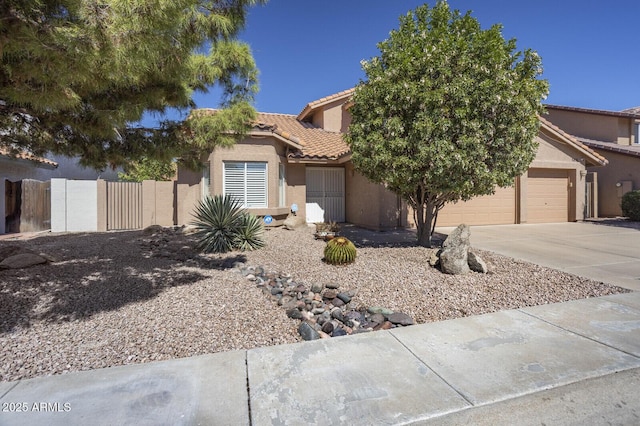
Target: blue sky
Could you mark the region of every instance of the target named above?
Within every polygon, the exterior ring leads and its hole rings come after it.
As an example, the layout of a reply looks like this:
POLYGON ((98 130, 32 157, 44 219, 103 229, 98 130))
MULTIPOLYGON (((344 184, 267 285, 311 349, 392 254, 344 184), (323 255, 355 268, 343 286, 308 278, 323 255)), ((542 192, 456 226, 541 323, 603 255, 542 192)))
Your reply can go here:
MULTIPOLYGON (((449 0, 450 6, 463 12, 469 10, 485 29, 496 23, 502 24, 505 39, 516 38, 518 49, 530 48, 537 51, 543 59, 544 77, 550 81, 550 94, 546 103, 610 110, 620 110, 640 105, 640 54, 637 44, 639 34, 640 0, 535 0, 449 0)), ((239 37, 251 46, 260 74, 260 92, 255 99, 258 111, 297 114, 309 102, 355 86, 364 76, 359 61, 378 55, 377 43, 387 38, 389 31, 398 27, 398 18, 425 2, 409 0, 270 0, 265 6, 250 8, 245 31, 239 37)), ((195 97, 198 107, 218 107, 219 97, 214 92, 195 97)))

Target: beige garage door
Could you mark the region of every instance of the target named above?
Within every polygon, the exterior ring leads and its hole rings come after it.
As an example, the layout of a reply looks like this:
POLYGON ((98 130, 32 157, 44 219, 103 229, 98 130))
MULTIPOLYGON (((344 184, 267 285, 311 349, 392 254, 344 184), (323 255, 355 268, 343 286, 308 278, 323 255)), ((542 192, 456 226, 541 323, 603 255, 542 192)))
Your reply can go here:
POLYGON ((567 170, 551 169, 530 169, 528 173, 526 205, 528 223, 543 223, 568 222, 569 197, 568 176, 567 170))
POLYGON ((455 204, 448 204, 439 212, 437 226, 456 226, 462 223, 470 225, 514 224, 516 215, 516 196, 514 187, 497 188, 494 195, 478 197, 466 202, 459 202, 455 204))

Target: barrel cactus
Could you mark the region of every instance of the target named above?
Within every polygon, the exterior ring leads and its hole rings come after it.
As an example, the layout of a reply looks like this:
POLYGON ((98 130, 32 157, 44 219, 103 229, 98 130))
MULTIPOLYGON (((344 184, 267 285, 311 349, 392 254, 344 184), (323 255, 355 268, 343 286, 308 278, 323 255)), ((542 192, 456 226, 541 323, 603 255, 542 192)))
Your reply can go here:
POLYGON ((338 265, 351 263, 355 261, 356 255, 356 248, 350 240, 344 237, 339 237, 329 240, 324 250, 325 261, 330 264, 338 265))

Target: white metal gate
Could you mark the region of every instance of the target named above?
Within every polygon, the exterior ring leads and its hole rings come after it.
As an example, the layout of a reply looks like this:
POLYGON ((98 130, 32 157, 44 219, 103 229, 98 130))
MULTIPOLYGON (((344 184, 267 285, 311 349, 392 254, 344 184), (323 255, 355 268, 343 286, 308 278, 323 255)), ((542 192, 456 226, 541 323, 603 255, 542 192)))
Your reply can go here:
POLYGON ((329 221, 341 222, 345 222, 345 179, 344 168, 322 167, 306 167, 306 222, 313 223, 329 221))

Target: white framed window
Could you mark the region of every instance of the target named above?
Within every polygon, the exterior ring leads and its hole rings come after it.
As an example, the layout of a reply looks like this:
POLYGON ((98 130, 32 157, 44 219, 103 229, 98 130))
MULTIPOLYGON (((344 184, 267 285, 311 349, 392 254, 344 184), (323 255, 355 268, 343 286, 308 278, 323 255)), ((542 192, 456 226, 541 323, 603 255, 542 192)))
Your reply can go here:
POLYGON ((206 162, 203 169, 201 181, 202 195, 201 193, 202 198, 205 198, 206 196, 210 196, 210 163, 206 162))
POLYGON ((640 123, 636 123, 634 127, 635 127, 635 144, 640 144, 640 123))
POLYGON ((285 168, 285 164, 280 163, 279 166, 279 207, 285 207, 286 205, 286 189, 285 168))
POLYGON ((257 207, 268 208, 267 179, 267 162, 224 162, 223 181, 223 191, 224 195, 229 195, 238 200, 246 208, 257 207))

